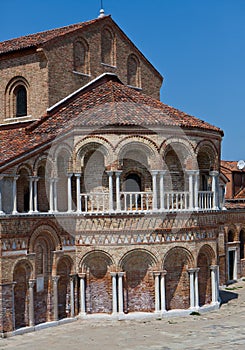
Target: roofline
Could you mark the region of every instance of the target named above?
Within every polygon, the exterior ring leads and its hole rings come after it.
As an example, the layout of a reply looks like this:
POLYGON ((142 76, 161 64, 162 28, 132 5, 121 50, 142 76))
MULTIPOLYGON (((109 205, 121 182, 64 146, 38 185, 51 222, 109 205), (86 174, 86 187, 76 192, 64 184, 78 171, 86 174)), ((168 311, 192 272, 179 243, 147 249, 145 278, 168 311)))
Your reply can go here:
POLYGON ((117 78, 119 82, 123 84, 122 82, 115 73, 105 72, 89 82, 72 93, 67 96, 50 107, 46 110, 48 114, 49 113, 53 111, 53 110, 57 108, 61 105, 66 102, 77 94, 83 91, 92 85, 97 82, 101 79, 106 76, 110 76, 115 77, 117 78))

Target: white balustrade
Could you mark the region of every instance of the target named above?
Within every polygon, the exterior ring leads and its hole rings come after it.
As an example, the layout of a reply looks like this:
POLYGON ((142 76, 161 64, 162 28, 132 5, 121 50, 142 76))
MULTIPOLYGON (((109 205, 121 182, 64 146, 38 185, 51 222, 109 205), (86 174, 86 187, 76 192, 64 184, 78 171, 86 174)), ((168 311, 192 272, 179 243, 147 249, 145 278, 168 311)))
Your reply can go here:
POLYGON ((212 210, 213 206, 213 192, 211 191, 199 191, 198 194, 198 205, 200 210, 212 210))
POLYGON ((188 210, 189 208, 189 192, 185 191, 181 192, 164 192, 164 210, 169 211, 179 211, 188 210))
POLYGON ((92 192, 90 193, 83 193, 79 196, 81 196, 81 211, 84 212, 105 212, 109 211, 109 192, 92 192))
POLYGON ((139 211, 149 211, 153 210, 153 192, 120 192, 121 204, 121 210, 129 212, 130 211, 136 212, 139 211))

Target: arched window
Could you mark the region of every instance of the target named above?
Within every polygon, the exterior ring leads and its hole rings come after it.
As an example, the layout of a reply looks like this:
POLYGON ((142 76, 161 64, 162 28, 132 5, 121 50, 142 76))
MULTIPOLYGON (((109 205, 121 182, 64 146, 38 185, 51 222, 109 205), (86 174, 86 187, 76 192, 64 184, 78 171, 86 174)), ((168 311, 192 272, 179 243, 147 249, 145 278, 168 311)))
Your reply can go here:
POLYGON ((129 55, 127 63, 127 84, 131 86, 138 87, 140 87, 140 71, 139 62, 136 56, 132 55, 129 55))
POLYGON ((104 28, 101 33, 101 59, 102 63, 113 66, 115 66, 115 61, 114 42, 114 36, 112 32, 112 31, 107 28, 104 28))
POLYGON ((128 192, 140 192, 141 190, 141 179, 139 175, 134 173, 132 173, 128 175, 125 180, 125 191, 128 192))
POLYGON ((27 92, 25 87, 21 85, 22 86, 18 86, 15 90, 16 102, 16 117, 26 116, 27 114, 27 92))
POLYGON ((77 71, 87 75, 89 75, 89 49, 88 45, 86 41, 82 39, 80 39, 74 43, 74 67, 75 71, 77 71))
POLYGON ((8 118, 17 118, 26 116, 31 113, 30 112, 30 107, 28 103, 29 97, 29 85, 27 81, 24 77, 18 76, 12 79, 7 86, 5 92, 5 109, 6 113, 5 117, 8 118))

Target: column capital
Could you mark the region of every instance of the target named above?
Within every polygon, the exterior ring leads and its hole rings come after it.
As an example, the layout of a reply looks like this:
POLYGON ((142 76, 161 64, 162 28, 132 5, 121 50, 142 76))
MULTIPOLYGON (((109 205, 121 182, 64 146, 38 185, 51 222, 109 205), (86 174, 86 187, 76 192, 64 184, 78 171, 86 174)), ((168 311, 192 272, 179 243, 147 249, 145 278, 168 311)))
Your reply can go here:
POLYGON ((215 271, 218 269, 218 265, 212 265, 208 268, 210 268, 210 270, 215 271))
POLYGON ((151 170, 150 172, 152 176, 156 176, 159 172, 159 170, 151 170))
POLYGON ((160 276, 161 272, 159 271, 153 271, 153 274, 156 278, 156 276, 160 276))
POLYGON ((219 176, 219 172, 214 170, 212 171, 211 172, 210 170, 209 175, 214 176, 214 177, 219 176))
POLYGON ((70 280, 74 280, 77 276, 77 274, 71 274, 69 275, 70 279, 70 280))
POLYGON ((167 172, 167 170, 160 170, 158 171, 160 175, 165 175, 167 172))
POLYGON ((166 276, 167 272, 166 270, 162 270, 161 272, 161 276, 166 276))
POLYGON ((125 272, 118 272, 118 276, 121 277, 125 276, 125 272))
POLYGON ((114 170, 108 170, 105 172, 109 175, 107 176, 112 176, 114 172, 114 170))
POLYGON ((187 270, 189 274, 190 273, 191 274, 196 272, 196 268, 191 268, 187 270))
POLYGON ((69 176, 71 178, 72 177, 74 173, 73 172, 69 172, 66 174, 68 178, 69 176))
POLYGON ((85 279, 86 275, 86 273, 78 273, 78 277, 81 279, 85 279))
POLYGON ((56 275, 58 276, 52 276, 52 281, 57 284, 60 277, 61 276, 56 275))
POLYGON ((116 176, 120 176, 123 171, 121 170, 115 170, 114 172, 116 176))
POLYGON ((199 175, 199 170, 192 170, 194 169, 189 170, 185 169, 185 172, 189 175, 199 175))
POLYGON ((29 288, 33 288, 36 282, 36 280, 34 279, 30 279, 28 282, 29 288))
POLYGON ((73 174, 75 175, 73 176, 77 177, 81 177, 82 174, 78 172, 73 174))
POLYGON ((110 274, 112 277, 116 277, 117 276, 117 272, 110 272, 110 274))

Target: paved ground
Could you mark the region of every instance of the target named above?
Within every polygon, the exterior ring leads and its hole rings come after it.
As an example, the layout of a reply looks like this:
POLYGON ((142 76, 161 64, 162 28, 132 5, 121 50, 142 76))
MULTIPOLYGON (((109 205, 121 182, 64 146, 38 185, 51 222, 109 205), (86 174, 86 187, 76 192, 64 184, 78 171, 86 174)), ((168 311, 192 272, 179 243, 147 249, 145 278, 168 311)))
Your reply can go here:
POLYGON ((41 330, 34 332, 5 339, 0 339, 0 350, 82 350, 166 350, 171 349, 175 350, 184 349, 207 350, 211 349, 240 350, 245 349, 245 282, 240 281, 222 292, 222 297, 225 302, 219 310, 197 316, 180 317, 160 320, 118 321, 85 321, 79 320, 75 322, 68 324, 41 330))

